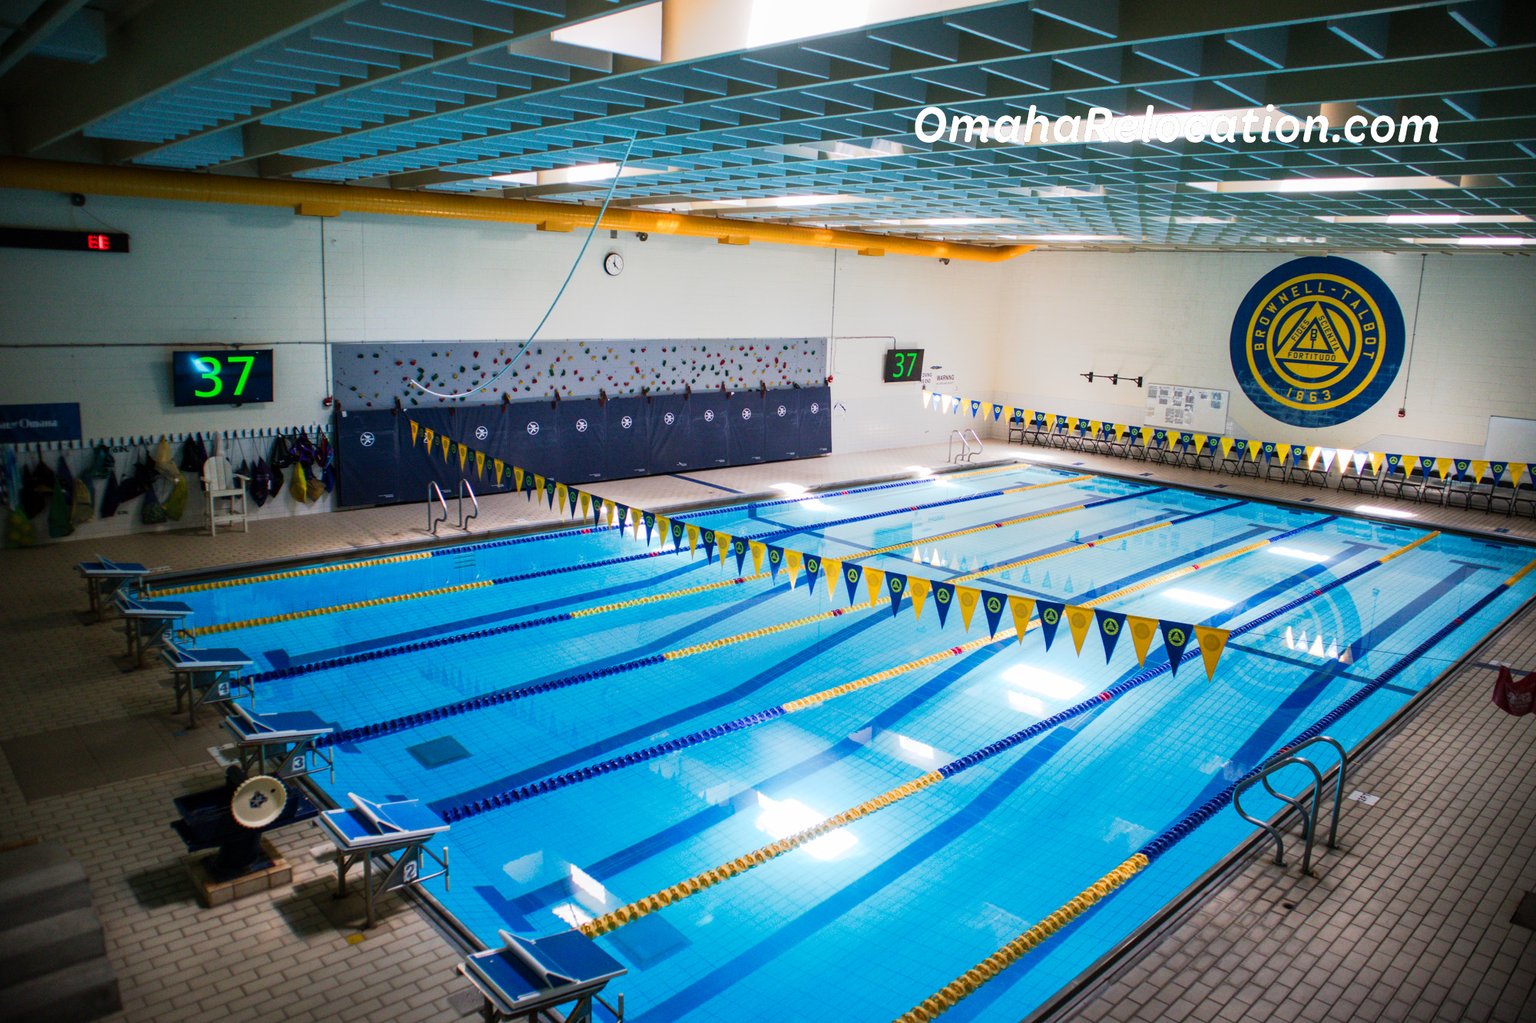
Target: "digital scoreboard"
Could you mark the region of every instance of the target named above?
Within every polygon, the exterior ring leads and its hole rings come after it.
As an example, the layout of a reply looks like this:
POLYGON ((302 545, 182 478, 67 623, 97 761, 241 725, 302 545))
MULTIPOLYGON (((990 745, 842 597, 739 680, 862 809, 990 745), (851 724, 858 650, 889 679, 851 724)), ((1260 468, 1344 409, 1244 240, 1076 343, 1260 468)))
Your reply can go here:
POLYGON ((924 350, 920 349, 912 350, 893 349, 886 352, 885 356, 883 381, 888 382, 903 382, 920 380, 922 374, 924 350))
POLYGON ((235 405, 249 403, 269 403, 273 401, 273 351, 269 349, 176 350, 173 354, 173 396, 175 406, 235 405))
POLYGON ((129 253, 129 234, 120 232, 63 230, 27 228, 0 227, 0 247, 108 253, 129 253))

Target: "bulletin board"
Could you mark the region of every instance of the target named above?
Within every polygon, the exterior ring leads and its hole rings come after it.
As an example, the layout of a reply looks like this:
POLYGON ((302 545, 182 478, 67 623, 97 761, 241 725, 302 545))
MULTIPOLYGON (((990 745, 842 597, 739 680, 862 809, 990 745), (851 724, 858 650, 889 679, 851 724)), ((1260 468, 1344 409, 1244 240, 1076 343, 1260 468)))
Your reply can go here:
POLYGON ((1229 391, 1191 385, 1149 383, 1147 387, 1144 426, 1210 434, 1222 434, 1226 432, 1229 404, 1229 391))

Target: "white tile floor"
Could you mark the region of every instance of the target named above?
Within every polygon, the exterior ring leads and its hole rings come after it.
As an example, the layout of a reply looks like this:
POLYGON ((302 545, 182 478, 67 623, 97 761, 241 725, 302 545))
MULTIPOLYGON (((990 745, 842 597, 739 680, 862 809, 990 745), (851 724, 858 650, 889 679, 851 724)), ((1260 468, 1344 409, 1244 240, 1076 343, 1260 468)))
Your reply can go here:
MULTIPOLYGON (((1344 823, 1345 850, 1322 859, 1319 880, 1300 879, 1259 861, 1078 1011, 1091 1019, 1535 1019, 1536 944, 1528 931, 1506 922, 1520 893, 1536 887, 1536 798, 1527 779, 1536 741, 1536 718, 1508 719, 1487 704, 1488 671, 1469 667, 1385 748, 1362 765, 1352 785, 1383 796, 1377 805, 1350 804, 1344 823)), ((294 887, 209 911, 195 905, 183 873, 181 844, 168 827, 171 796, 218 783, 213 766, 170 767, 184 753, 155 748, 153 757, 125 759, 114 782, 84 775, 74 790, 26 799, 12 763, 0 763, 0 844, 35 835, 64 843, 87 868, 125 998, 121 1020, 446 1020, 459 1016, 447 999, 467 987, 452 971, 458 955, 418 910, 392 899, 380 927, 361 935, 358 905, 330 899, 331 868, 313 855, 319 836, 305 827, 278 833, 279 846, 295 868, 294 887)), ((9 654, 0 664, 0 742, 25 751, 16 740, 96 722, 106 728, 161 727, 171 702, 154 669, 124 674, 115 662, 124 642, 113 624, 81 626, 84 593, 71 565, 96 553, 178 570, 423 540, 424 508, 413 505, 254 523, 250 533, 210 538, 190 530, 0 552, 7 598, 0 606, 0 635, 9 654)), ((910 466, 942 463, 941 446, 689 474, 699 480, 664 477, 595 486, 600 494, 655 509, 736 496, 714 486, 756 494, 780 483, 808 487, 903 473, 910 466)), ((1374 502, 1339 493, 1078 454, 993 443, 981 458, 1026 456, 1245 494, 1347 508, 1374 502)), ((1402 505, 1417 522, 1536 538, 1536 522, 1477 512, 1402 505)), ((545 506, 510 495, 483 498, 478 533, 554 520, 545 506)), ((1498 657, 1536 668, 1530 612, 1479 658, 1498 657)))

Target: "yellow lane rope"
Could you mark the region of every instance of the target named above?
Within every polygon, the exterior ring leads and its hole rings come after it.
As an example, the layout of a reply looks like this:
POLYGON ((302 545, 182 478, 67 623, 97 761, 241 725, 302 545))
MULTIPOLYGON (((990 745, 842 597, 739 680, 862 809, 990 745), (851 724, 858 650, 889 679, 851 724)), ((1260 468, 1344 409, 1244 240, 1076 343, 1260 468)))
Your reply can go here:
POLYGON ((144 597, 155 598, 295 578, 348 570, 394 564, 425 559, 433 556, 429 551, 418 552, 361 561, 314 566, 254 576, 217 580, 201 583, 159 588, 144 591, 144 597))
POLYGON ((895 1023, 930 1023, 981 987, 1137 874, 1150 863, 1145 854, 1137 853, 1041 921, 1023 932, 914 1008, 898 1017, 895 1023))
MULTIPOLYGON (((1064 508, 1049 510, 1009 519, 986 523, 976 526, 915 539, 850 555, 841 560, 853 561, 906 549, 924 544, 933 543, 976 533, 1083 510, 1087 505, 1080 504, 1064 508)), ((1010 494, 1082 481, 1091 477, 1077 476, 1063 480, 1003 490, 1000 494, 1010 494)))
MULTIPOLYGON (((765 846, 589 921, 578 928, 589 937, 596 937, 778 857, 808 842, 901 800, 943 778, 936 771, 916 779, 777 842, 765 846)), ((853 691, 907 670, 1017 635, 1010 627, 989 636, 882 673, 784 704, 786 711, 797 710, 853 691)), ((1092 607, 1158 583, 1171 580, 1267 546, 1268 541, 1261 541, 1236 550, 1161 574, 1153 579, 1126 587, 1080 605, 1092 607)), ((1025 631, 1039 619, 1035 616, 1025 626, 1025 631)))

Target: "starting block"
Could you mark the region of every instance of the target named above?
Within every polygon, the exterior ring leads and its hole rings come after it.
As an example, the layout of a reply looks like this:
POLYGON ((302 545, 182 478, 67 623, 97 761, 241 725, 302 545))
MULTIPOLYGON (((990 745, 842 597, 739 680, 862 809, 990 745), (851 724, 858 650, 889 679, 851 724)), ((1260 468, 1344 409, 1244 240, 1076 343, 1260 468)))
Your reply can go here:
POLYGON ((185 700, 189 716, 189 727, 196 727, 196 709, 200 704, 230 702, 238 695, 249 696, 254 702, 254 689, 242 683, 238 674, 253 663, 243 651, 234 648, 190 649, 178 645, 165 636, 159 642, 162 659, 170 669, 176 697, 176 710, 180 711, 185 700))
POLYGON ((143 658, 150 651, 165 645, 176 627, 194 612, 185 602, 169 600, 138 601, 122 589, 118 589, 113 600, 124 620, 128 658, 135 669, 143 666, 143 658))
POLYGON ((88 593, 89 611, 98 621, 103 618, 106 605, 123 586, 138 586, 150 570, 140 563, 116 563, 98 555, 95 561, 76 563, 77 572, 85 579, 88 593))
POLYGON ((486 1023, 521 1020, 529 1023, 561 1017, 568 1023, 592 1023, 595 1003, 602 1006, 616 1023, 624 1021, 623 995, 619 995, 616 1008, 600 996, 607 983, 627 972, 620 963, 580 932, 573 930, 538 939, 523 939, 504 931, 499 932, 505 947, 475 954, 457 968, 485 998, 481 1014, 486 1023))
POLYGON ((248 776, 267 774, 286 781, 327 770, 334 781, 334 763, 331 749, 317 746, 319 739, 332 733, 334 728, 311 711, 259 714, 235 703, 223 726, 234 736, 237 761, 248 776))
POLYGON ((426 843, 449 829, 449 825, 417 800, 374 802, 348 792, 353 808, 340 808, 322 813, 317 822, 337 849, 337 898, 347 895, 346 874, 351 867, 359 862, 363 865, 366 912, 365 927, 372 927, 376 920, 375 903, 376 895, 449 875, 448 852, 445 846, 440 857, 425 847, 426 843), (380 865, 388 868, 379 882, 374 882, 374 858, 395 854, 393 865, 380 865))

